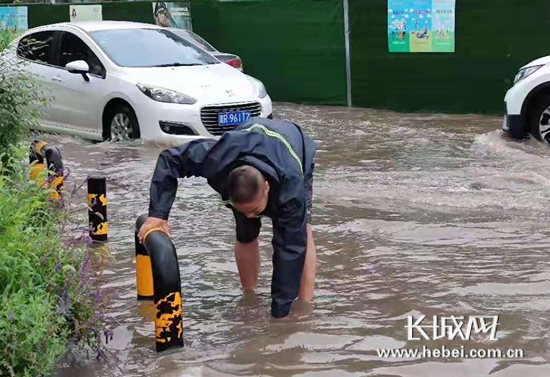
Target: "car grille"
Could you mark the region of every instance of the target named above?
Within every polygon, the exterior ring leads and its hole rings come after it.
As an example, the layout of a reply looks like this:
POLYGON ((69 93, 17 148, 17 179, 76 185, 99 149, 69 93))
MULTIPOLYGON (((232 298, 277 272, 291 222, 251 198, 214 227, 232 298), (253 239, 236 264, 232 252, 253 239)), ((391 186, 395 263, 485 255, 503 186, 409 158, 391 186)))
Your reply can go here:
POLYGON ((222 135, 224 132, 232 130, 236 128, 236 126, 228 126, 220 127, 218 123, 218 114, 220 113, 240 111, 250 111, 252 117, 257 117, 261 115, 261 104, 255 101, 254 103, 227 105, 205 107, 201 109, 201 120, 206 129, 213 135, 222 135))

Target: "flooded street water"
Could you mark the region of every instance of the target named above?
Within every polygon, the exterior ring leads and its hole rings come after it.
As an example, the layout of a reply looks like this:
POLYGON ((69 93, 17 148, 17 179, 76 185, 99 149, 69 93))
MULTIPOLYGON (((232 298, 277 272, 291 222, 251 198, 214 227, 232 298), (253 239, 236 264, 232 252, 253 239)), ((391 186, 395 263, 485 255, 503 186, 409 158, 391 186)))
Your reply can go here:
MULTIPOLYGON (((501 119, 492 117, 402 114, 371 110, 317 107, 277 104, 276 116, 298 123, 319 142, 314 185, 313 227, 318 256, 318 272, 314 306, 296 305, 292 321, 280 322, 270 320, 271 230, 266 220, 262 229, 262 271, 257 296, 243 298, 233 252, 234 224, 231 212, 222 206, 218 195, 201 179, 182 180, 170 220, 173 239, 178 251, 182 283, 185 349, 159 355, 154 352, 153 303, 136 301, 134 242, 133 234, 136 217, 147 211, 150 179, 161 147, 152 145, 96 144, 68 137, 48 136, 44 138, 59 147, 71 172, 68 182, 71 187, 82 183, 88 175, 102 174, 108 177, 109 245, 113 259, 103 275, 103 294, 109 297, 107 313, 109 327, 114 333, 107 361, 84 361, 80 367, 60 370, 57 376, 320 376, 439 377, 486 376, 549 376, 550 286, 550 236, 549 225, 550 177, 550 147, 533 140, 519 142, 511 140, 500 131, 501 119), (434 341, 421 343, 407 340, 406 320, 409 315, 446 316, 499 315, 499 340, 493 343, 483 336, 467 341, 434 341), (525 350, 524 359, 415 359, 379 358, 375 349, 418 348, 420 343, 432 348, 442 345, 525 350)), ((85 187, 73 199, 85 198, 85 187)))

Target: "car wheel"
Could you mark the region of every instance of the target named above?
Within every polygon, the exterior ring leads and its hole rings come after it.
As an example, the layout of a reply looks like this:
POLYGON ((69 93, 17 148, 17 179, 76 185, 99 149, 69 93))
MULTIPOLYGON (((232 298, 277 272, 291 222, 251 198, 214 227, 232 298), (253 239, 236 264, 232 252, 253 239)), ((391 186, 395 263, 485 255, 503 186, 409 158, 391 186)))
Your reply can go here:
POLYGON ((116 105, 108 119, 109 134, 109 140, 115 142, 134 140, 140 138, 139 124, 136 116, 132 108, 127 105, 116 105))
POLYGON ((531 112, 530 117, 530 130, 532 135, 538 140, 546 143, 550 143, 550 96, 544 96, 539 99, 531 112))

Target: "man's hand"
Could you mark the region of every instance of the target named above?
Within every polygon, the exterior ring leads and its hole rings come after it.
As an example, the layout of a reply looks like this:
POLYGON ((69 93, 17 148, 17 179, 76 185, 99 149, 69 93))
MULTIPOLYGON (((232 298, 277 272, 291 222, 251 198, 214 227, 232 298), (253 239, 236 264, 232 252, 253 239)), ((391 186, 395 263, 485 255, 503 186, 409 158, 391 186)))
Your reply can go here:
POLYGON ((148 218, 145 222, 140 229, 138 233, 138 238, 141 244, 142 242, 143 244, 143 239, 146 233, 150 230, 154 228, 159 228, 169 235, 169 229, 167 220, 162 219, 153 217, 148 217, 148 218))

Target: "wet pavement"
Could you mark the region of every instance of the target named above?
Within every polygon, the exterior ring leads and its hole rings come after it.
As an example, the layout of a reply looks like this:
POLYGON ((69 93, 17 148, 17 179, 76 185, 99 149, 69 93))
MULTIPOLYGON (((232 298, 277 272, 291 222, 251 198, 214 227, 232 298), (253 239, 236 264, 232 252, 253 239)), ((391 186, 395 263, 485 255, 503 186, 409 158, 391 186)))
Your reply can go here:
MULTIPOLYGON (((232 213, 221 205, 218 195, 201 179, 182 180, 170 221, 173 239, 178 251, 182 283, 185 349, 158 355, 154 351, 153 303, 136 301, 133 229, 136 218, 147 210, 149 183, 161 146, 147 145, 96 144, 68 137, 48 136, 44 138, 59 147, 71 172, 68 183, 73 187, 82 183, 88 175, 105 174, 108 178, 110 249, 113 260, 102 275, 103 293, 108 298, 107 325, 114 332, 107 361, 81 360, 80 366, 60 370, 57 376, 336 376, 412 376, 550 376, 548 346, 550 297, 549 212, 546 205, 550 199, 550 147, 533 140, 514 142, 500 131, 501 119, 474 115, 460 116, 389 113, 383 111, 276 104, 276 115, 300 124, 319 142, 314 185, 313 227, 318 256, 318 273, 314 306, 295 305, 291 322, 270 321, 271 233, 269 222, 265 220, 261 235, 262 269, 257 296, 243 298, 233 254, 234 230, 232 213), (484 336, 464 342, 446 340, 421 343, 407 340, 406 319, 410 315, 444 316, 499 315, 498 341, 492 343, 484 336), (522 349, 526 353, 523 359, 418 359, 379 358, 375 349, 418 348, 420 343, 434 349, 442 344, 451 347, 522 349)), ((74 202, 84 201, 84 188, 73 197, 74 202)))

